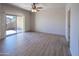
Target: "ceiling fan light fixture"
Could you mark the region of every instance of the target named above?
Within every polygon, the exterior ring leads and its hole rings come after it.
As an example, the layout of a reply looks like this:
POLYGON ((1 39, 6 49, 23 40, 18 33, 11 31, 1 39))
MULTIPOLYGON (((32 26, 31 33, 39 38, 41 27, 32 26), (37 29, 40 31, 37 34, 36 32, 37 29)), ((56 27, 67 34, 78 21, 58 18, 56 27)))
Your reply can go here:
POLYGON ((37 10, 36 9, 32 9, 32 12, 37 12, 37 10))

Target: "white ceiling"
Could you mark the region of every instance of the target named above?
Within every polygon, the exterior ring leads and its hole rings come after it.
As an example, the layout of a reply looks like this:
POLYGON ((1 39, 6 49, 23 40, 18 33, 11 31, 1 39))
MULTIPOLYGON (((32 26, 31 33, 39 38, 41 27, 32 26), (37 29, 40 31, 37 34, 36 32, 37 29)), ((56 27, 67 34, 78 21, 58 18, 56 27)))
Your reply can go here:
MULTIPOLYGON (((36 6, 44 7, 42 8, 44 9, 51 8, 64 7, 65 7, 66 4, 64 3, 37 3, 36 6)), ((32 5, 32 3, 10 3, 10 4, 21 8, 27 10, 31 11, 32 5)))

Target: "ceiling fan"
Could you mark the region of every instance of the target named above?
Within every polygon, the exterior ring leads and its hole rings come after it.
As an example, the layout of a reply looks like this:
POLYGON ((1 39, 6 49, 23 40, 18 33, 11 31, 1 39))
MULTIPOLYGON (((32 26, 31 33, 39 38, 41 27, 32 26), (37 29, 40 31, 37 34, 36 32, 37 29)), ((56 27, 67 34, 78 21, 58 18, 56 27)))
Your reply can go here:
POLYGON ((38 7, 35 5, 39 3, 33 3, 32 6, 32 12, 36 12, 41 11, 39 10, 43 8, 42 7, 38 7))

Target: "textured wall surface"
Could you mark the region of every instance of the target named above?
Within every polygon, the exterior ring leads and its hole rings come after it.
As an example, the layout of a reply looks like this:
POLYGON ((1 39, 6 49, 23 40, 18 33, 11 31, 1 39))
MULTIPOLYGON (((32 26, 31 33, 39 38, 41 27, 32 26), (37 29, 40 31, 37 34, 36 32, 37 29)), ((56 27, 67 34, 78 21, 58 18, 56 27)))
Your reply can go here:
POLYGON ((44 10, 39 11, 36 15, 35 24, 35 30, 40 32, 53 33, 54 34, 65 35, 65 7, 59 7, 55 8, 52 8, 44 10))
POLYGON ((79 4, 71 4, 71 25, 70 38, 70 48, 72 55, 77 56, 78 55, 79 57, 79 25, 78 27, 79 23, 79 4))

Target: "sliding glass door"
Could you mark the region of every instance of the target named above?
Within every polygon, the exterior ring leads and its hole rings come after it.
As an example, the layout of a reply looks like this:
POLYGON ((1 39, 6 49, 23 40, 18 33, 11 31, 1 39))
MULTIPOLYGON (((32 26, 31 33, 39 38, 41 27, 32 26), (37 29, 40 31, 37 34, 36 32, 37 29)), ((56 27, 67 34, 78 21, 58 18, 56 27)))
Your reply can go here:
POLYGON ((21 33, 24 32, 24 17, 22 16, 17 16, 17 33, 21 33))
POLYGON ((16 24, 17 20, 17 16, 11 15, 6 15, 6 34, 7 36, 10 35, 17 33, 17 29, 16 31, 17 27, 17 22, 16 24))
POLYGON ((25 28, 24 26, 25 22, 24 20, 24 16, 20 16, 10 15, 6 15, 6 36, 12 35, 17 33, 21 33, 24 32, 25 28))

